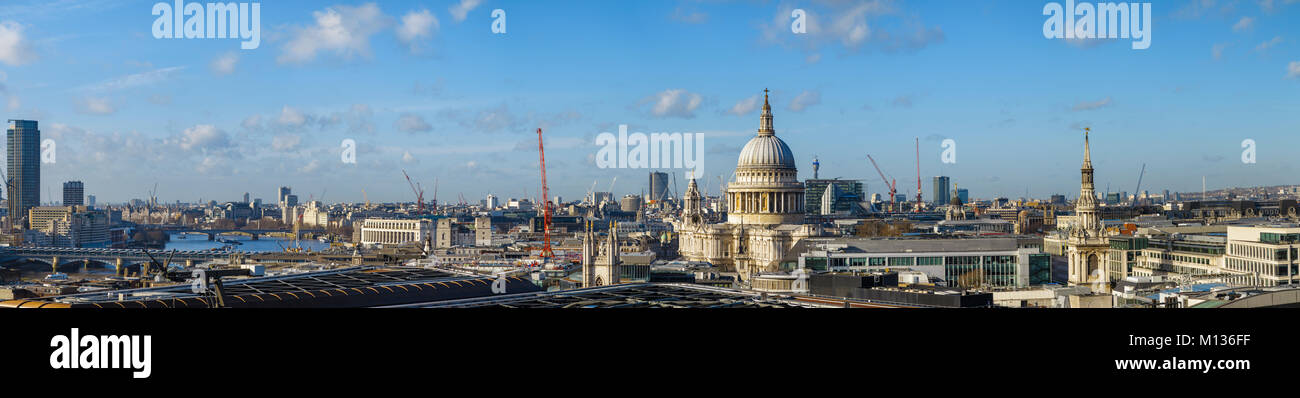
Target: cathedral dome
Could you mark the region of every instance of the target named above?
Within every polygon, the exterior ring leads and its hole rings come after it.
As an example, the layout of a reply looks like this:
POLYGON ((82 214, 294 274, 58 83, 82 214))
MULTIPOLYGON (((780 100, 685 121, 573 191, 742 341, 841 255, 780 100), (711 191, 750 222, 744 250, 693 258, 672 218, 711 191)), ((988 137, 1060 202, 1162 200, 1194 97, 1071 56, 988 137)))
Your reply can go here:
POLYGON ((750 140, 741 151, 737 165, 737 169, 752 168, 777 168, 794 169, 796 163, 792 152, 786 143, 775 135, 771 108, 765 92, 764 103, 762 109, 760 127, 755 137, 750 140))
POLYGON ((768 168, 772 167, 795 168, 795 160, 792 152, 785 142, 773 135, 764 136, 760 134, 749 141, 742 150, 737 164, 737 168, 768 168))

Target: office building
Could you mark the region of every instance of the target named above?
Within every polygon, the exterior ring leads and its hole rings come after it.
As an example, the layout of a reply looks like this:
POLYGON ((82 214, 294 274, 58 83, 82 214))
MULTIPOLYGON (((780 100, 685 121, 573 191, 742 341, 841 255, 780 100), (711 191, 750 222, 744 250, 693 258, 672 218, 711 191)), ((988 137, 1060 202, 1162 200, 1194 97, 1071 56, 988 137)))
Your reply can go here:
POLYGON ((996 288, 1025 287, 1035 283, 1042 284, 1051 282, 1050 255, 1042 252, 1035 239, 1001 238, 923 239, 835 238, 808 238, 792 248, 791 253, 798 253, 797 262, 783 265, 787 268, 802 268, 813 271, 854 272, 917 271, 925 274, 927 282, 941 286, 973 288, 996 288))
POLYGON ((80 206, 84 205, 84 184, 80 181, 68 181, 63 184, 63 200, 62 205, 67 206, 80 206))
POLYGON ((491 194, 487 194, 485 201, 485 207, 489 209, 493 209, 497 208, 500 204, 499 198, 495 195, 491 194))
POLYGON ((960 199, 961 203, 969 204, 969 197, 968 190, 964 188, 959 188, 955 190, 958 198, 960 199))
POLYGON ((932 204, 936 206, 941 206, 948 205, 951 200, 950 177, 944 176, 934 176, 933 181, 932 204))
POLYGON ((1300 227, 1290 226, 1227 227, 1227 251, 1223 263, 1226 271, 1239 274, 1228 279, 1228 283, 1234 285, 1265 286, 1294 285, 1300 283, 1300 244, 1300 227))
POLYGON ((278 189, 277 200, 277 204, 281 207, 286 207, 287 198, 291 193, 291 188, 282 186, 278 189))
POLYGON ((94 195, 87 195, 86 198, 87 206, 88 206, 92 208, 96 205, 96 196, 94 195))
POLYGON ((821 179, 809 179, 804 182, 805 190, 804 198, 806 214, 814 215, 831 214, 851 211, 856 203, 864 200, 865 190, 863 183, 859 180, 821 179), (823 209, 823 203, 829 201, 830 209, 823 209), (827 198, 826 193, 830 187, 832 194, 827 198))
POLYGON ((9 215, 13 218, 14 226, 21 227, 25 225, 21 219, 32 208, 40 205, 40 143, 41 139, 37 121, 25 120, 9 120, 7 139, 7 175, 10 180, 7 194, 9 215))
POLYGON ((668 174, 664 172, 649 172, 649 192, 648 203, 657 203, 666 199, 668 194, 668 174))

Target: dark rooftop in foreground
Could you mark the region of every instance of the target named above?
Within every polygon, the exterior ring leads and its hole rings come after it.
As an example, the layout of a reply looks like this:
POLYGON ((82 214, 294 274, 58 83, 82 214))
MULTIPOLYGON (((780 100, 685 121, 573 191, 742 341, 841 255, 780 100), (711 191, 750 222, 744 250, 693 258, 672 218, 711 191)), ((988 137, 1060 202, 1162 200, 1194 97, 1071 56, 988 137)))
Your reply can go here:
POLYGON ((811 305, 773 296, 769 297, 753 292, 688 284, 671 284, 641 283, 596 287, 562 291, 516 294, 505 296, 487 297, 407 305, 402 307, 448 308, 496 307, 501 308, 778 308, 811 307, 811 305))
MULTIPOLYGON (((223 280, 224 303, 229 308, 327 308, 370 307, 441 301, 493 295, 492 287, 495 277, 461 275, 444 271, 419 268, 387 268, 354 267, 345 269, 257 278, 223 280)), ((212 306, 213 296, 191 293, 188 283, 163 287, 90 292, 43 298, 0 302, 0 308, 203 308, 212 306)), ((506 292, 536 292, 542 289, 525 278, 511 277, 506 279, 506 292)))

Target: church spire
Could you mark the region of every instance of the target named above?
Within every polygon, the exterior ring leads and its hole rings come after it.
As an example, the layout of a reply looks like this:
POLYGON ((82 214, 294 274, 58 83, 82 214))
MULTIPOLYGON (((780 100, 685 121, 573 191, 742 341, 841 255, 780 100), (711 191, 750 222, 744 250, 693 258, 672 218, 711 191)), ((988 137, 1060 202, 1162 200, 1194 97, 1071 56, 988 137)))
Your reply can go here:
POLYGON ((758 132, 758 136, 773 136, 775 133, 773 125, 773 118, 768 97, 768 90, 764 88, 764 104, 762 108, 760 128, 758 132))
POLYGON ((1083 168, 1088 169, 1092 169, 1092 166, 1090 158, 1090 147, 1089 138, 1090 128, 1085 126, 1085 144, 1084 153, 1083 168))

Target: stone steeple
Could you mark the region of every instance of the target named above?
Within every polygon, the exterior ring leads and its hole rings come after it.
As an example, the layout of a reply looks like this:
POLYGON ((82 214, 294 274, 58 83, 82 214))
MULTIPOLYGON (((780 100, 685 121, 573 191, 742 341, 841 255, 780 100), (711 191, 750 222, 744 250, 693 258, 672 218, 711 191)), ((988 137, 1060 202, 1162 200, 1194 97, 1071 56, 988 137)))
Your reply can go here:
POLYGON ((1094 183, 1094 171, 1090 157, 1090 142, 1089 138, 1090 128, 1085 128, 1084 160, 1081 169, 1081 190, 1079 198, 1076 204, 1076 214, 1078 218, 1078 224, 1074 230, 1076 234, 1096 236, 1100 235, 1101 226, 1097 211, 1097 204, 1094 183))
POLYGON ((776 134, 773 126, 773 117, 770 104, 768 98, 768 90, 764 89, 764 104, 762 108, 760 128, 758 131, 758 136, 772 136, 776 134))

